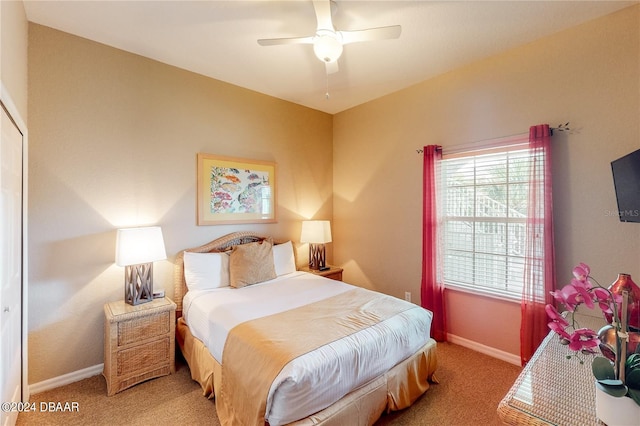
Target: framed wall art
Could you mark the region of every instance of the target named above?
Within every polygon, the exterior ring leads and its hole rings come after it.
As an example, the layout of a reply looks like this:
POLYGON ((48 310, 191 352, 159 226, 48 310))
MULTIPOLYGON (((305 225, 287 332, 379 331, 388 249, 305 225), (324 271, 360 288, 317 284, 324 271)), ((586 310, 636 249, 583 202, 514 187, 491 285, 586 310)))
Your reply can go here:
POLYGON ((198 153, 197 158, 197 225, 231 224, 236 223, 276 223, 276 164, 272 162, 243 159, 198 153))

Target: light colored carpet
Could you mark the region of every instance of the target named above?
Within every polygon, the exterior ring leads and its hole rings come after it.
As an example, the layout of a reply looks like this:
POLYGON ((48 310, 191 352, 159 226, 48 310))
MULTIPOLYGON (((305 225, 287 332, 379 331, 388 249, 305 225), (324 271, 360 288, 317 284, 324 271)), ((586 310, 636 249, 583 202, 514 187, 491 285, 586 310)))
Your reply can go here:
MULTIPOLYGON (((110 397, 106 397, 106 384, 104 378, 100 375, 31 396, 31 401, 39 408, 41 402, 78 402, 79 411, 70 413, 46 412, 22 413, 18 416, 17 425, 139 425, 170 424, 219 426, 214 402, 203 397, 199 385, 191 380, 189 370, 184 361, 178 360, 176 374, 148 381, 110 397)), ((438 367, 436 375, 441 383, 433 385, 412 407, 402 411, 382 416, 375 426, 402 425, 452 425, 457 426, 500 425, 495 409, 515 380, 521 368, 451 343, 438 343, 438 367)))

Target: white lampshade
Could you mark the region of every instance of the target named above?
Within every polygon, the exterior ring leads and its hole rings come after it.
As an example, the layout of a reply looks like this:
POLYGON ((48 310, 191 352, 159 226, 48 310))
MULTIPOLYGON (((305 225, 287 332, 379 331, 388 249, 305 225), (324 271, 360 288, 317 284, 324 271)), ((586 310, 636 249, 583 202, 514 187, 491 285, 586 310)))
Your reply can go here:
POLYGON ((331 232, 330 221, 322 220, 314 220, 310 221, 303 221, 300 241, 303 243, 312 243, 316 244, 323 243, 327 243, 332 241, 331 232))
POLYGON ((141 264, 166 259, 166 253, 161 228, 157 226, 145 227, 118 229, 117 233, 115 262, 119 266, 124 266, 141 264))
POLYGON ((332 63, 338 60, 343 51, 343 45, 338 39, 335 33, 331 32, 324 34, 320 34, 315 37, 313 44, 314 52, 317 58, 326 63, 332 63))

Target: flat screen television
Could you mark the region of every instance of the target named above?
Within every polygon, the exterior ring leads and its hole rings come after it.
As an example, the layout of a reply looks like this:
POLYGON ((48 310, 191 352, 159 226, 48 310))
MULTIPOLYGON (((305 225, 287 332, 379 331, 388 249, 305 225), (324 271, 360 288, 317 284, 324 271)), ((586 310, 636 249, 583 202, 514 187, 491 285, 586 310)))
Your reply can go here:
POLYGON ((640 223, 640 149, 611 162, 611 164, 616 195, 618 208, 618 215, 621 222, 633 222, 640 223))

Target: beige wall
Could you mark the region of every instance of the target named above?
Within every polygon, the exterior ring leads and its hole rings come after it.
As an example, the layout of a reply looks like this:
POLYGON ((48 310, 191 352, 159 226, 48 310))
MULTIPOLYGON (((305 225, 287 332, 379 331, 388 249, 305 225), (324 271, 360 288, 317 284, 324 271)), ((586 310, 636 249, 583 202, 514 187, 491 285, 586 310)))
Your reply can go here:
POLYGON ((30 193, 30 215, 29 380, 30 384, 103 363, 103 304, 123 297, 123 269, 114 264, 116 228, 150 224, 161 225, 169 260, 154 263, 155 287, 163 288, 172 297, 172 259, 181 249, 196 246, 234 230, 252 230, 298 242, 301 220, 309 218, 332 219, 332 116, 246 90, 32 23, 29 28, 30 193), (277 162, 278 224, 197 227, 195 223, 196 156, 198 152, 277 162))
POLYGON ((0 1, 0 80, 10 95, 13 102, 23 121, 27 123, 27 57, 28 25, 22 1, 0 1))
MULTIPOLYGON (((334 260, 345 267, 345 280, 400 297, 410 290, 414 301, 419 301, 421 273, 421 252, 422 158, 415 150, 429 144, 439 144, 446 147, 526 132, 530 125, 542 123, 556 125, 570 121, 571 134, 557 132, 553 139, 553 158, 557 272, 560 286, 569 282, 573 265, 579 262, 590 263, 594 276, 606 284, 613 281, 617 273, 627 271, 640 283, 640 224, 621 223, 609 213, 617 210, 609 162, 640 147, 640 6, 635 6, 611 15, 465 67, 334 116, 334 260)), ((514 354, 519 354, 519 306, 514 303, 447 291, 449 333, 514 354)))

